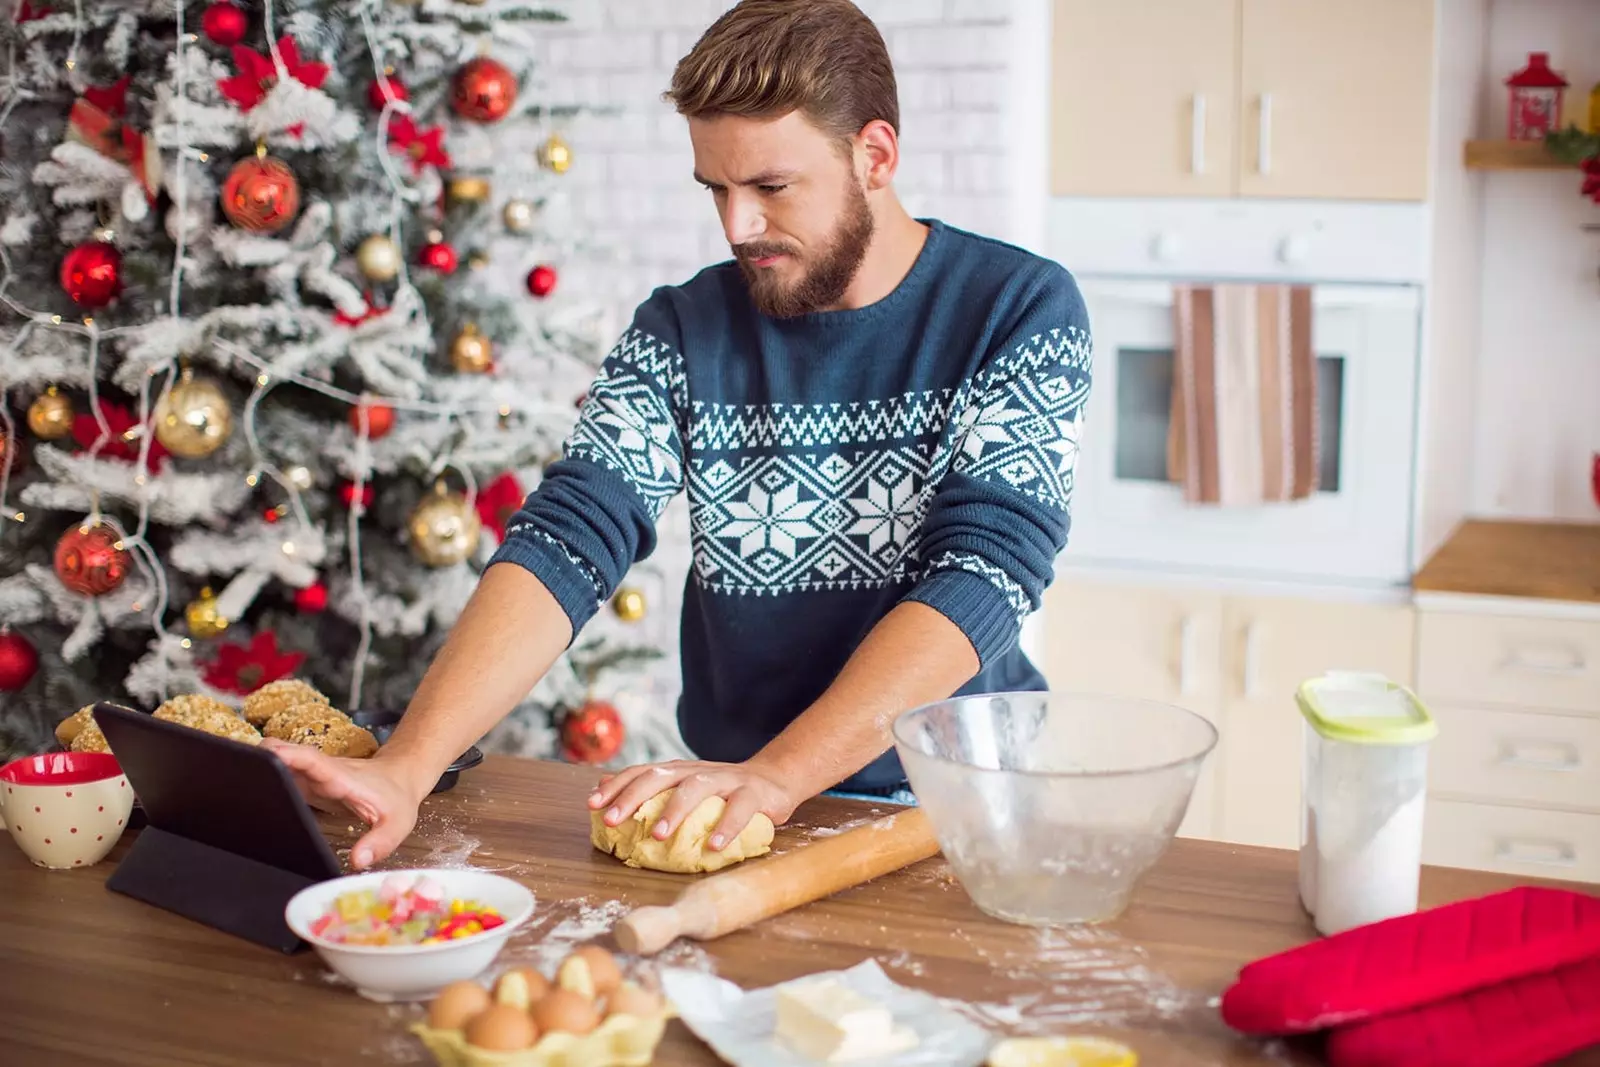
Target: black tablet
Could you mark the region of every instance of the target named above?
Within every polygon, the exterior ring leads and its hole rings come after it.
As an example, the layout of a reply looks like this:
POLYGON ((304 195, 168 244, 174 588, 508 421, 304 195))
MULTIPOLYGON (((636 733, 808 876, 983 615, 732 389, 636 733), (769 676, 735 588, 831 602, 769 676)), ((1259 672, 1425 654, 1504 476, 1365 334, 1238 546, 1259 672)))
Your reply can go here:
POLYGON ((145 812, 148 823, 107 883, 107 887, 254 941, 289 951, 302 947, 283 921, 283 906, 301 888, 344 873, 287 767, 268 750, 102 702, 92 712, 145 812))

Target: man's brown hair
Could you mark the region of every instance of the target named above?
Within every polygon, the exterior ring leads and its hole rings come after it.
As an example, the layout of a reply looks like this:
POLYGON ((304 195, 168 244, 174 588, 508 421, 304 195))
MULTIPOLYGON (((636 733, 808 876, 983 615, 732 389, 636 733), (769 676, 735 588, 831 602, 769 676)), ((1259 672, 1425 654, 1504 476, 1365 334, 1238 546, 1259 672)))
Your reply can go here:
POLYGON ((776 117, 798 109, 823 131, 842 139, 852 138, 869 122, 881 119, 900 132, 895 75, 886 47, 876 25, 850 0, 743 0, 716 20, 677 65, 666 98, 686 117, 733 115, 756 118, 776 117))

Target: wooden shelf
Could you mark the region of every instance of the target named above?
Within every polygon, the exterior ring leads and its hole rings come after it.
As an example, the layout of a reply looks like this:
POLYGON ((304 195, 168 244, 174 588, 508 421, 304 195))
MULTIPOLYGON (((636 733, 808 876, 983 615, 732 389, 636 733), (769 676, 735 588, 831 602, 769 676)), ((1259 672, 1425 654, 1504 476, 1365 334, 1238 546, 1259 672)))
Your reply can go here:
POLYGON ((1600 523, 1465 520, 1413 578, 1412 586, 1415 591, 1535 598, 1600 603, 1600 523))
POLYGON ((1469 170, 1565 170, 1572 166, 1553 156, 1541 141, 1476 140, 1466 142, 1464 149, 1464 163, 1469 170))

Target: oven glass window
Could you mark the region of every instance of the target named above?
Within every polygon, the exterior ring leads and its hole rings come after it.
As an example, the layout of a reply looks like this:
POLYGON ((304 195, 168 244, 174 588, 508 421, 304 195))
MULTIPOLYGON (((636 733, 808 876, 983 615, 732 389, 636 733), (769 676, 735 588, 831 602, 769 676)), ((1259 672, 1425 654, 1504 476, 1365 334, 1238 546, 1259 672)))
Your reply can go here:
MULTIPOLYGON (((1117 353, 1114 471, 1118 480, 1167 482, 1167 448, 1173 389, 1173 354, 1170 349, 1122 348, 1117 353)), ((1338 355, 1318 355, 1317 382, 1320 492, 1336 493, 1340 490, 1345 358, 1338 355)))

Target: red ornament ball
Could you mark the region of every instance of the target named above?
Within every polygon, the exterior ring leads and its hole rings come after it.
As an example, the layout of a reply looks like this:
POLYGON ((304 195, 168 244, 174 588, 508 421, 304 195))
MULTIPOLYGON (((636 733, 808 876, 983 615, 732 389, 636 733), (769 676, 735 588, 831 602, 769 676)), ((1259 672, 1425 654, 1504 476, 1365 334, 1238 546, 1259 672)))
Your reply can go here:
POLYGON ((224 183, 221 195, 222 211, 233 224, 246 231, 267 234, 281 230, 294 220, 300 207, 300 188, 298 180, 287 164, 277 158, 265 155, 239 161, 230 172, 224 183))
POLYGON ((478 57, 468 62, 457 72, 452 85, 451 105, 458 115, 469 120, 486 123, 496 122, 508 114, 516 99, 518 86, 515 75, 504 65, 489 57, 478 57))
POLYGON ((391 75, 385 75, 373 80, 369 85, 367 92, 367 100, 374 111, 382 111, 387 104, 390 96, 397 101, 407 101, 409 97, 407 88, 399 79, 391 75), (385 87, 388 91, 386 96, 385 87))
POLYGON ((296 590, 294 594, 294 603, 297 609, 303 613, 320 613, 326 609, 329 597, 327 586, 319 580, 310 585, 296 590))
MULTIPOLYGON (((346 508, 353 508, 357 499, 355 482, 346 482, 339 488, 339 496, 346 508)), ((375 500, 375 489, 373 483, 369 482, 363 485, 360 500, 363 510, 370 509, 375 500)))
POLYGON ((619 754, 626 737, 626 730, 619 713, 613 705, 602 701, 590 701, 566 717, 562 725, 563 754, 569 762, 603 763, 619 754))
POLYGON ((60 284, 69 297, 83 308, 98 308, 106 306, 120 294, 122 288, 121 255, 117 248, 108 242, 90 241, 75 246, 63 259, 60 272, 60 284))
POLYGON ((118 533, 108 525, 98 524, 93 526, 76 526, 67 530, 57 542, 54 557, 54 569, 57 576, 68 589, 85 596, 99 596, 116 590, 125 580, 131 559, 118 533))
POLYGON ((541 264, 533 268, 528 275, 526 282, 529 292, 536 297, 543 297, 547 295, 555 288, 558 278, 557 271, 553 267, 541 264))
POLYGON ((225 0, 218 0, 206 8, 202 15, 201 24, 204 34, 211 42, 224 47, 231 47, 243 41, 248 29, 248 17, 239 7, 225 0))
POLYGON ((26 442, 20 436, 7 434, 4 430, 0 430, 0 472, 12 478, 16 477, 27 464, 26 442))
POLYGON ((366 432, 370 440, 376 440, 385 436, 392 430, 395 420, 395 411, 390 405, 379 403, 363 403, 351 406, 348 418, 352 431, 359 436, 362 431, 363 411, 365 415, 366 432))
POLYGON ((458 253, 450 243, 440 241, 427 244, 422 250, 420 260, 422 265, 445 274, 453 273, 459 265, 458 253))
POLYGON ((0 692, 15 692, 27 685, 37 671, 39 660, 37 651, 27 639, 8 630, 0 630, 0 692))

